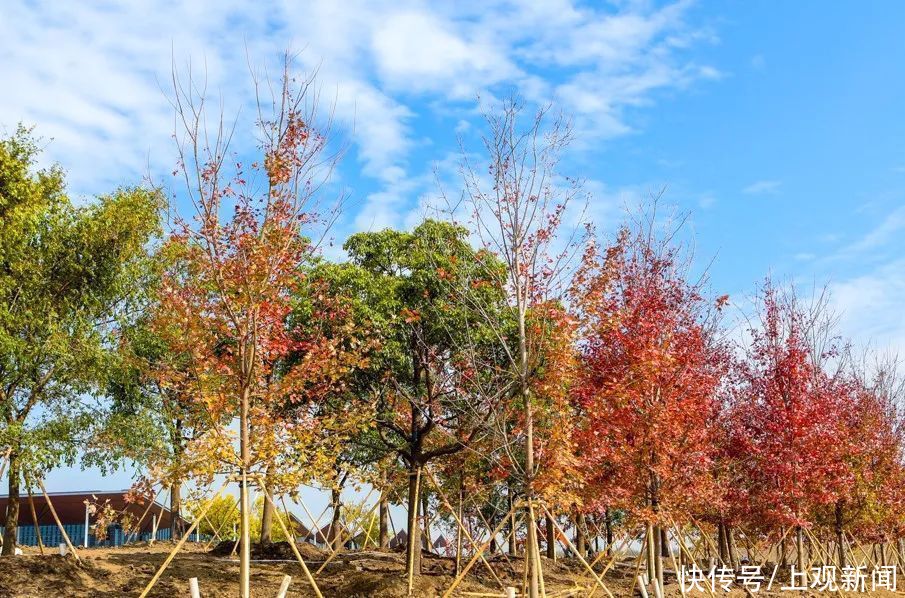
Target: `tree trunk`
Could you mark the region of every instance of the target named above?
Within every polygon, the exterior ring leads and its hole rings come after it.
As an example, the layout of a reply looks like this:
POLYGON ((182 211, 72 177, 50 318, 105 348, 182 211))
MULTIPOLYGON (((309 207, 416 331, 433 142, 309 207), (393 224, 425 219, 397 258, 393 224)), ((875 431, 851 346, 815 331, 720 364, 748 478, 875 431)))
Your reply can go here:
POLYGON ((574 545, 579 555, 583 556, 587 553, 586 536, 581 514, 576 512, 574 519, 575 531, 575 538, 574 545))
POLYGON ((646 527, 646 548, 647 572, 648 582, 652 582, 656 577, 655 561, 656 557, 654 534, 654 529, 652 524, 648 523, 646 527))
MULTIPOLYGON (((273 511, 273 503, 265 498, 262 509, 261 522, 261 527, 260 544, 268 544, 272 543, 273 511)), ((269 483, 268 485, 268 491, 270 490, 269 483)), ((287 525, 291 526, 291 521, 287 525)))
POLYGON ((787 541, 785 537, 783 537, 780 544, 780 562, 782 567, 785 568, 788 566, 788 558, 787 541))
POLYGON ((432 547, 430 535, 429 502, 428 504, 428 493, 423 491, 420 492, 421 496, 421 506, 422 528, 422 548, 427 551, 431 551, 432 547))
POLYGON ((546 541, 546 555, 549 559, 554 560, 556 555, 555 551, 556 545, 556 535, 553 518, 548 514, 545 519, 546 541))
POLYGON ((805 572, 804 538, 803 528, 799 525, 796 529, 796 538, 797 566, 798 572, 805 572))
POLYGON ((386 471, 382 469, 381 478, 382 484, 379 507, 379 523, 378 542, 380 550, 386 550, 389 546, 389 511, 387 481, 386 471))
POLYGON ((654 539, 654 551, 655 559, 654 563, 655 583, 660 587, 660 595, 663 595, 664 581, 663 562, 662 555, 663 547, 661 543, 662 534, 659 526, 655 526, 653 529, 654 539))
POLYGON ((421 572, 421 552, 419 548, 420 528, 418 515, 420 499, 420 478, 419 473, 421 469, 417 466, 410 466, 409 470, 407 512, 408 519, 407 524, 407 561, 406 559, 407 570, 411 570, 414 576, 419 576, 421 572))
POLYGON ((21 469, 20 456, 17 451, 10 451, 8 457, 8 499, 3 540, 2 557, 14 557, 17 543, 17 538, 20 504, 20 487, 21 469))
POLYGON ((721 520, 718 524, 718 550, 719 552, 718 556, 720 561, 724 566, 728 561, 728 552, 726 538, 726 532, 724 523, 721 520))
POLYGON ((735 540, 733 527, 726 525, 725 530, 727 545, 727 550, 729 561, 729 565, 734 571, 739 569, 738 553, 735 540))
POLYGON ((463 516, 464 494, 464 477, 460 476, 458 494, 458 501, 457 512, 458 522, 456 536, 455 568, 454 573, 457 577, 461 569, 461 560, 463 545, 463 531, 464 521, 463 516))
POLYGON ((514 491, 511 483, 507 483, 507 502, 508 510, 511 512, 509 516, 509 529, 508 552, 510 556, 516 556, 517 552, 516 547, 516 516, 512 509, 514 502, 514 491))
POLYGON ((608 555, 610 555, 612 551, 613 537, 612 520, 612 516, 608 507, 605 512, 606 543, 606 550, 608 555))
POLYGON ((844 542, 844 518, 843 505, 842 501, 837 501, 835 505, 835 529, 837 549, 838 567, 841 569, 847 567, 847 561, 844 542))
POLYGON ((341 504, 341 494, 339 488, 331 488, 331 503, 332 512, 331 521, 326 539, 334 551, 341 549, 343 540, 340 528, 341 504))
POLYGON ((661 549, 660 554, 662 558, 670 558, 671 556, 668 537, 666 529, 660 526, 660 545, 661 549))
POLYGON ((250 462, 249 413, 250 392, 248 388, 244 388, 241 393, 240 410, 240 542, 240 598, 250 598, 250 526, 251 508, 248 483, 248 469, 250 462))
POLYGON ((170 527, 171 533, 171 540, 175 541, 180 540, 184 531, 184 527, 181 515, 181 482, 177 480, 173 482, 170 488, 170 503, 171 523, 170 527))

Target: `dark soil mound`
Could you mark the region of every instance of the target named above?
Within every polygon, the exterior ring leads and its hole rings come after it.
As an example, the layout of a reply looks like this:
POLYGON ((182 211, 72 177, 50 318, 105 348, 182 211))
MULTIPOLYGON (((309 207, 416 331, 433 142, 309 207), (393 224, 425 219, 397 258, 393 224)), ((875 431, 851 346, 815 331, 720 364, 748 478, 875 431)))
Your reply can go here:
MULTIPOLYGON (((267 544, 252 544, 251 549, 251 558, 255 560, 296 560, 295 555, 289 542, 276 542, 267 544)), ((322 560, 325 556, 324 552, 308 542, 296 543, 297 550, 305 560, 322 560)), ((233 540, 227 540, 219 543, 210 551, 211 555, 223 557, 231 555, 235 546, 237 553, 241 546, 233 540)))

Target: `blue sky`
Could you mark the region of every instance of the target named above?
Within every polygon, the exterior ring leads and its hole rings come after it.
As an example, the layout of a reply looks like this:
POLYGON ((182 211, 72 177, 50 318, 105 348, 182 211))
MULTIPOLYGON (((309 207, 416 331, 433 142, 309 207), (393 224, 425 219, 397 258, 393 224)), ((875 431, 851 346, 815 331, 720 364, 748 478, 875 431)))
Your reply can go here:
MULTIPOLYGON (((251 99, 246 52, 254 64, 271 63, 285 47, 298 48, 300 68, 319 67, 323 97, 334 98, 339 136, 350 145, 336 182, 350 191, 350 202, 334 233, 338 241, 353 230, 411 226, 436 194, 435 171, 454 192, 458 135, 470 149, 481 130, 477 104, 518 92, 529 105, 552 102, 573 118, 578 139, 563 164, 564 172, 586 179, 598 228, 609 231, 618 224, 621 208, 666 185, 666 201, 691 211, 700 262, 716 258, 710 270, 714 290, 729 293, 740 307, 767 273, 805 285, 828 283, 845 332, 859 342, 905 349, 905 256, 905 117, 905 5, 898 2, 697 2, 527 3, 502 1, 433 3, 403 0, 367 2, 195 2, 189 7, 151 1, 66 3, 7 0, 0 23, 0 126, 9 132, 19 120, 34 124, 48 141, 47 156, 67 168, 73 194, 87 196, 168 172, 174 162, 171 111, 163 92, 172 60, 206 65, 211 91, 225 91, 228 109, 242 108, 251 99)), ((74 483, 73 472, 60 472, 49 481, 57 490, 74 483)), ((128 485, 125 473, 90 485, 107 488, 128 485)))

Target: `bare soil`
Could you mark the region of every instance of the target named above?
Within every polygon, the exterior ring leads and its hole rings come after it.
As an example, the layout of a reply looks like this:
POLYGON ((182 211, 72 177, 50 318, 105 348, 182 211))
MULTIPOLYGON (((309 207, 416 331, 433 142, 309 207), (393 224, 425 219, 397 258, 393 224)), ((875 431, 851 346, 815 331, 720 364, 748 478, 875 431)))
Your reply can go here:
MULTIPOLYGON (((62 557, 56 552, 41 557, 36 549, 26 548, 23 556, 0 560, 0 597, 16 598, 53 596, 78 597, 139 596, 173 547, 171 543, 159 542, 154 544, 115 548, 80 549, 81 565, 72 557, 62 557)), ((394 552, 354 551, 340 554, 315 575, 324 598, 406 597, 408 593, 403 554, 394 552)), ((232 545, 221 545, 207 553, 202 545, 187 544, 175 558, 151 592, 149 596, 172 598, 189 596, 188 579, 197 576, 203 598, 237 596, 239 565, 237 559, 231 556, 232 545)), ((275 598, 284 575, 292 575, 289 597, 315 597, 287 543, 255 550, 251 578, 252 597, 275 598)), ((553 562, 544 559, 545 588, 548 596, 589 596, 594 587, 594 579, 584 574, 578 561, 563 559, 553 562)), ((422 575, 416 580, 412 596, 432 598, 441 596, 453 581, 453 559, 424 554, 422 575)), ((503 596, 500 586, 485 566, 478 562, 456 592, 457 596, 503 596)), ((615 598, 639 595, 633 585, 634 567, 626 564, 607 573, 604 582, 615 598)), ((523 561, 498 555, 489 559, 495 575, 503 584, 518 587, 522 582, 523 561)), ((300 545, 299 549, 313 574, 328 556, 312 545, 300 545)), ((814 593, 768 591, 763 590, 752 596, 782 598, 829 595, 814 593)), ((682 596, 675 581, 666 585, 666 596, 673 598, 682 596)), ((747 595, 740 587, 723 596, 741 597, 747 595)), ((694 592, 688 598, 710 595, 694 592)), ((894 596, 886 591, 873 596, 894 596)), ((596 596, 606 595, 598 589, 596 596)))

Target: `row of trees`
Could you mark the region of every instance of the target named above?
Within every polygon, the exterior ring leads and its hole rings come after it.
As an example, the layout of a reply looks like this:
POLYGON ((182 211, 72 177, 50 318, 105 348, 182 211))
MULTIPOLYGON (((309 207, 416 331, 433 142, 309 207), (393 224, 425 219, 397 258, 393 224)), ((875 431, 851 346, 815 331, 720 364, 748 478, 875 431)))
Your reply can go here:
MULTIPOLYGON (((258 158, 245 162, 229 147, 233 134, 221 116, 209 131, 204 98, 174 76, 179 180, 191 216, 173 219, 162 235, 163 193, 129 188, 77 207, 66 198, 59 170, 35 171, 37 146, 24 129, 0 143, 0 447, 9 457, 9 495, 4 546, 14 546, 20 485, 82 455, 89 463, 140 462, 147 483, 166 486, 177 515, 186 483, 205 488, 220 474, 238 481, 241 568, 248 573, 252 511, 260 516, 260 541, 273 540, 274 496, 294 496, 304 483, 332 489, 333 523, 340 523, 342 487, 366 482, 380 491, 379 544, 386 546, 388 504, 406 505, 408 538, 420 538, 433 503, 439 517, 449 519, 445 497, 469 497, 459 516, 507 526, 508 551, 524 552, 531 595, 538 594, 541 535, 551 555, 558 520, 572 522, 579 551, 596 523, 646 526, 653 575, 657 575, 673 523, 717 526, 722 546, 733 547, 734 530, 767 535, 816 527, 880 542, 904 536, 901 384, 893 359, 867 367, 836 334, 824 299, 809 304, 767 282, 757 296, 755 316, 739 332, 722 324, 729 298, 708 296, 706 278, 693 276, 681 221, 661 218, 655 200, 602 244, 581 218, 581 184, 558 173, 558 157, 570 138, 569 128, 542 111, 531 118, 514 102, 488 117, 483 159, 463 158, 463 197, 440 207, 445 217, 426 220, 411 230, 357 233, 344 242, 344 260, 323 259, 318 240, 337 214, 327 196, 336 159, 309 80, 298 84, 287 67, 274 95, 257 99, 258 158), (267 497, 255 512, 249 497, 253 484, 267 497)), ((422 552, 410 541, 407 561, 417 575, 422 552)))

